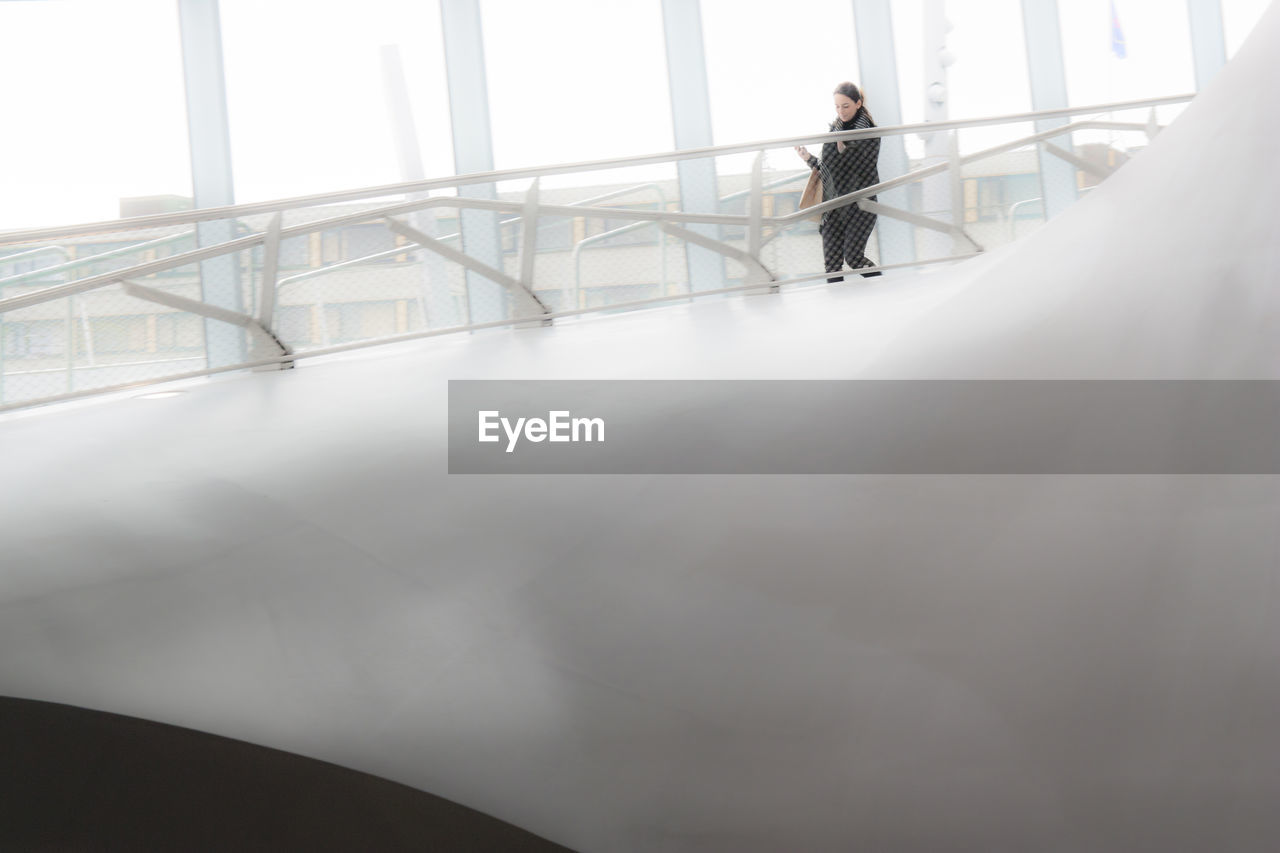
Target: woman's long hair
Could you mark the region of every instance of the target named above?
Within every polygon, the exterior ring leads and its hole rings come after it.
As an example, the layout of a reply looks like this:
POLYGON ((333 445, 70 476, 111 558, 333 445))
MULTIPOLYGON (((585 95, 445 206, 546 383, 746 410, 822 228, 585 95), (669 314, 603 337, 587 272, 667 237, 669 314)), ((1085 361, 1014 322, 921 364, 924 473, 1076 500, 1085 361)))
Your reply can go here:
POLYGON ((874 120, 866 106, 864 95, 853 82, 845 81, 837 85, 833 91, 833 94, 839 94, 849 98, 852 101, 857 102, 862 101, 861 112, 865 113, 872 126, 876 126, 874 120))

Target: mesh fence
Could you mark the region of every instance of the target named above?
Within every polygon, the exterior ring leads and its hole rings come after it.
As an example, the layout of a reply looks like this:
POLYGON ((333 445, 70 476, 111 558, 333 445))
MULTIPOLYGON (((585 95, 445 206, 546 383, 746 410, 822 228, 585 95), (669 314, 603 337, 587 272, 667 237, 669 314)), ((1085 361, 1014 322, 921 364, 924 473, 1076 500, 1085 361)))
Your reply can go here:
MULTIPOLYGON (((799 206, 810 169, 791 147, 753 152, 508 181, 283 211, 273 277, 266 247, 274 213, 208 222, 123 230, 0 247, 0 407, 245 364, 289 353, 299 354, 423 333, 534 318, 547 312, 618 310, 633 303, 799 278, 820 286, 825 278, 819 216, 803 214, 799 206), (753 241, 752 215, 761 223, 753 241)), ((991 250, 1021 238, 1088 192, 1149 142, 1154 112, 1137 111, 1074 118, 1083 125, 1038 144, 1017 142, 1038 131, 1028 122, 881 138, 879 177, 882 182, 935 165, 960 167, 878 192, 879 214, 864 253, 876 265, 911 265, 991 250)), ((1179 107, 1164 107, 1159 119, 1167 124, 1179 107)))

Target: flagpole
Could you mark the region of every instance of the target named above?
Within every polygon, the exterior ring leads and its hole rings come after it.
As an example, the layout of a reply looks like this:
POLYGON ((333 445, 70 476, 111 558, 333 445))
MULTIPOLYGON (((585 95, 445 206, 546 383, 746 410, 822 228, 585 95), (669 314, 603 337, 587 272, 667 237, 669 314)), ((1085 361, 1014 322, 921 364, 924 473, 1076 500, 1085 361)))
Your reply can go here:
MULTIPOLYGON (((1108 76, 1108 96, 1109 102, 1113 102, 1116 79, 1121 69, 1119 63, 1127 57, 1127 46, 1116 7, 1116 0, 1109 0, 1110 34, 1110 72, 1108 76)), ((1116 131, 1112 128, 1108 133, 1108 153, 1113 147, 1116 135, 1116 131)))
MULTIPOLYGON (((1108 50, 1107 103, 1114 103, 1115 80, 1118 70, 1116 63, 1117 59, 1113 48, 1108 50)), ((1108 33, 1113 29, 1115 19, 1114 0, 1111 0, 1109 6, 1111 14, 1108 23, 1108 33)), ((1115 129, 1108 129, 1107 147, 1111 148, 1115 140, 1115 129)), ((1114 111, 1109 111, 1107 115, 1108 121, 1115 121, 1114 111)))

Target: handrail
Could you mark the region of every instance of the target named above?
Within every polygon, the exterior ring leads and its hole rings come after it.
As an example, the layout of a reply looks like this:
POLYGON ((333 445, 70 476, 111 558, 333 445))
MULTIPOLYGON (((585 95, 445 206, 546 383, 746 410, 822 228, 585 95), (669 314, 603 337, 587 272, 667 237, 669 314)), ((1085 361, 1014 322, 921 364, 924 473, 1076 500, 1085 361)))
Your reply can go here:
MULTIPOLYGON (((264 233, 255 233, 223 243, 199 249, 20 296, 0 300, 0 312, 38 304, 109 285, 126 276, 138 277, 256 246, 264 241, 264 233)), ((454 196, 438 196, 403 202, 294 225, 280 230, 280 240, 344 224, 358 223, 441 206, 515 213, 523 212, 522 203, 454 196)), ((751 217, 744 215, 688 213, 676 211, 646 211, 629 208, 564 205, 539 205, 540 214, 567 216, 587 215, 657 222, 750 226, 751 217)), ((798 223, 814 215, 851 204, 868 197, 949 170, 950 161, 927 166, 789 214, 759 218, 759 223, 782 227, 798 223)), ((1093 123, 1087 121, 1067 124, 984 149, 959 158, 961 164, 973 162, 1044 139, 1053 138, 1078 129, 1089 129, 1093 123)))
MULTIPOLYGON (((186 361, 205 361, 203 354, 196 356, 175 356, 171 358, 140 361, 130 361, 88 365, 81 368, 98 370, 125 367, 144 367, 186 361)), ((65 367, 14 371, 5 375, 9 377, 36 376, 60 373, 65 372, 65 367)), ((10 408, 19 408, 24 407, 28 404, 21 403, 8 406, 0 406, 0 411, 10 408)), ((90 391, 81 392, 75 396, 102 393, 95 389, 90 391)))
POLYGON ((1011 239, 1016 235, 1016 215, 1019 208, 1034 203, 1043 203, 1043 198, 1039 197, 1035 197, 1018 201, 1011 204, 1006 215, 1009 225, 1009 230, 1011 239))
MULTIPOLYGON (((58 265, 47 267, 0 279, 0 286, 18 284, 27 279, 44 277, 51 273, 61 272, 123 255, 126 255, 196 235, 196 231, 188 231, 175 235, 171 235, 89 256, 66 261, 58 265)), ((60 249, 65 257, 68 253, 61 247, 46 247, 37 251, 60 249)), ((0 263, 4 262, 13 256, 0 257, 0 263)))
MULTIPOLYGON (((126 276, 139 277, 257 246, 264 242, 265 233, 255 233, 229 241, 180 254, 15 297, 0 300, 0 312, 27 307, 109 285, 126 276)), ((361 223, 377 216, 386 217, 441 206, 502 212, 518 212, 524 208, 519 202, 457 197, 436 197, 428 199, 405 202, 292 226, 280 230, 281 240, 344 224, 361 223)), ((539 206, 540 213, 570 217, 585 214, 602 217, 646 219, 674 222, 746 225, 749 217, 721 214, 695 214, 673 211, 660 213, 623 208, 562 205, 539 206)))
POLYGON ((8 255, 0 257, 0 264, 14 261, 21 258, 50 252, 60 254, 64 263, 37 269, 0 279, 0 296, 4 295, 4 285, 20 283, 30 277, 42 277, 47 275, 49 271, 58 271, 64 267, 67 260, 70 256, 70 252, 66 247, 59 245, 38 247, 8 255))
MULTIPOLYGON (((14 253, 10 255, 6 255, 0 256, 0 264, 8 263, 31 255, 36 255, 48 252, 56 252, 62 254, 65 259, 69 255, 69 251, 63 246, 42 246, 14 253)), ((0 283, 5 282, 1 278, 0 283)))
POLYGON ((668 163, 835 140, 845 141, 859 138, 936 132, 951 129, 984 126, 1184 103, 1194 99, 1194 93, 1159 98, 1043 110, 974 119, 962 119, 813 134, 753 142, 684 149, 678 151, 565 164, 471 173, 269 201, 152 215, 127 219, 18 231, 0 232, 0 246, 31 242, 67 236, 80 236, 107 231, 181 224, 275 212, 289 209, 392 195, 419 193, 435 189, 531 177, 608 169, 629 166, 668 163))
MULTIPOLYGON (((550 320, 565 317, 687 300, 695 296, 741 292, 777 291, 779 284, 828 278, 830 273, 788 278, 763 266, 761 249, 767 241, 822 212, 852 204, 869 207, 869 196, 952 169, 956 175, 967 164, 1029 145, 1041 144, 1041 152, 1063 156, 1044 142, 1080 130, 1112 128, 1147 132, 1149 137, 1159 131, 1154 105, 1185 102, 1191 95, 1028 113, 992 119, 962 120, 840 132, 585 163, 465 175, 391 186, 416 191, 412 197, 349 206, 344 210, 296 210, 300 217, 317 216, 314 220, 281 228, 282 210, 299 199, 166 214, 89 225, 0 234, 0 246, 62 230, 73 234, 126 233, 132 228, 160 228, 182 221, 193 222, 278 209, 270 224, 255 232, 242 220, 234 220, 237 237, 152 260, 8 297, 0 297, 0 314, 67 298, 68 394, 0 406, 1 410, 101 392, 105 389, 73 392, 70 336, 76 295, 123 282, 126 292, 161 305, 228 322, 256 323, 282 354, 263 358, 257 349, 245 361, 178 376, 171 375, 142 379, 129 386, 293 362, 302 357, 342 352, 364 346, 550 320), (170 287, 160 291, 132 280, 260 247, 265 245, 263 305, 273 301, 281 285, 381 258, 426 250, 462 264, 512 291, 532 297, 526 301, 543 309, 536 317, 503 317, 493 321, 384 336, 333 347, 326 336, 321 347, 294 354, 286 351, 267 307, 254 316, 225 310, 175 294, 170 287), (660 227, 661 279, 665 282, 667 233, 740 261, 748 267, 747 284, 671 294, 607 305, 549 311, 533 294, 532 257, 538 220, 544 217, 623 219, 632 223, 574 243, 575 272, 584 246, 652 224, 660 227), (1023 122, 1048 116, 1098 113, 1136 107, 1151 107, 1147 123, 1115 122, 1089 116, 961 156, 954 150, 947 162, 926 166, 793 213, 765 216, 764 191, 802 181, 810 172, 799 169, 767 183, 761 179, 766 149, 796 143, 884 136, 907 132, 926 133, 1005 122, 1023 122), (430 196, 423 190, 433 186, 452 186, 524 176, 556 174, 654 162, 670 162, 748 151, 756 152, 750 187, 721 197, 712 212, 700 213, 667 210, 661 185, 651 181, 565 204, 540 204, 536 179, 522 200, 471 198, 451 193, 430 196), (501 226, 526 219, 520 240, 521 270, 519 280, 506 276, 505 265, 492 266, 443 245, 445 238, 433 238, 395 218, 440 207, 458 210, 480 210, 512 217, 500 220, 501 226), (275 259, 281 240, 380 219, 390 221, 412 236, 418 245, 402 245, 277 280, 275 259), (657 211, 599 204, 647 188, 656 188, 660 201, 657 211), (731 226, 745 229, 745 237, 712 238, 687 225, 731 226), (750 197, 744 214, 721 213, 724 202, 750 197)), ((184 231, 3 279, 1 285, 62 273, 108 259, 189 238, 193 231, 184 231)), ((966 238, 977 248, 978 242, 947 218, 933 219, 879 203, 874 212, 966 238)), ((371 200, 388 194, 386 186, 302 198, 319 203, 340 201, 356 192, 371 200)), ((971 255, 955 255, 867 269, 891 269, 960 260, 971 255)), ((44 246, 0 257, 2 261, 59 248, 44 246)), ((528 307, 517 307, 510 310, 523 315, 528 307)))
MULTIPOLYGON (((581 249, 586 245, 601 242, 608 238, 640 229, 652 223, 644 222, 637 222, 585 238, 574 246, 571 262, 575 272, 575 282, 574 293, 579 294, 581 290, 580 271, 581 249)), ((660 233, 658 238, 660 242, 660 276, 659 281, 660 289, 665 291, 666 279, 666 247, 665 234, 660 233)), ((769 190, 795 182, 808 176, 808 169, 794 175, 764 184, 762 190, 769 190)), ((718 198, 717 207, 726 202, 750 195, 752 189, 748 188, 718 198)))
MULTIPOLYGON (((151 380, 132 381, 114 386, 65 393, 42 398, 36 401, 0 404, 0 413, 41 404, 50 404, 86 397, 134 389, 158 382, 170 382, 201 378, 228 372, 277 366, 306 358, 329 356, 385 344, 404 343, 447 335, 537 323, 550 319, 557 319, 596 313, 602 310, 623 310, 686 300, 692 297, 705 297, 760 290, 760 284, 754 283, 679 294, 672 294, 598 307, 569 309, 541 314, 409 333, 377 339, 359 341, 251 360, 242 363, 203 369, 151 380)), ((957 262, 975 257, 977 253, 963 255, 862 268, 858 272, 863 273, 957 262)), ((801 275, 773 282, 774 286, 803 284, 827 279, 832 273, 823 272, 801 275)))
MULTIPOLYGON (((772 219, 774 223, 790 222, 803 219, 894 188, 945 172, 952 167, 948 160, 908 172, 902 175, 820 203, 788 215, 772 219)), ((1087 121, 1067 124, 1026 136, 963 156, 958 158, 959 165, 964 165, 1022 147, 1031 143, 1053 138, 1078 130, 1093 129, 1095 123, 1087 121)))
MULTIPOLYGON (((586 237, 574 245, 571 254, 575 275, 574 300, 579 300, 581 291, 580 270, 581 251, 584 245, 600 242, 609 237, 614 236, 644 227, 647 223, 639 222, 586 237)), ((660 290, 665 293, 667 257, 665 236, 660 233, 658 238, 660 250, 660 267, 659 278, 660 290)), ((666 210, 666 198, 659 185, 652 184, 659 196, 660 209, 666 210)))
MULTIPOLYGON (((280 279, 277 286, 282 287, 286 284, 332 272, 341 269, 396 255, 422 250, 422 246, 410 246, 406 245, 392 248, 368 255, 313 269, 280 279)), ((582 206, 610 199, 629 195, 641 189, 652 187, 657 193, 661 202, 665 207, 665 196, 662 192, 660 185, 652 182, 646 182, 570 203, 571 206, 582 206)), ((444 242, 461 236, 461 231, 435 238, 444 242)), ((499 226, 521 221, 523 217, 517 216, 499 221, 499 226)), ((380 217, 371 215, 371 219, 380 217)))
MULTIPOLYGON (((796 182, 802 179, 807 179, 811 170, 807 168, 793 175, 767 183, 762 185, 762 190, 768 190, 796 182)), ((719 198, 718 202, 722 204, 725 202, 734 200, 741 197, 745 197, 750 195, 752 189, 749 188, 731 193, 719 198)))

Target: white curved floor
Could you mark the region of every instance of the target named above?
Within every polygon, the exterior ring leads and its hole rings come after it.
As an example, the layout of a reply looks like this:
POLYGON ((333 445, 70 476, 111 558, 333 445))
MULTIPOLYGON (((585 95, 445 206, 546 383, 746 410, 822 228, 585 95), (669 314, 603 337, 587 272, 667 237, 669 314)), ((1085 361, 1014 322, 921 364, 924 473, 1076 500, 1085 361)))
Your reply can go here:
MULTIPOLYGON (((959 269, 380 350, 278 373, 228 377, 161 401, 127 397, 0 420, 4 489, 0 593, 0 691, 161 720, 311 755, 427 789, 581 850, 994 850, 1274 849, 1280 838, 1280 668, 1280 477, 448 476, 443 435, 448 378, 844 378, 864 376, 1163 376, 1171 358, 1194 375, 1274 378, 1275 250, 1274 218, 1260 215, 1232 258, 1234 283, 1208 315, 1199 267, 1162 295, 1177 323, 1133 324, 1150 313, 1153 283, 1128 296, 1096 271, 1063 290, 1062 254, 1091 221, 1106 224, 1116 270, 1132 270, 1120 246, 1152 246, 1127 209, 1159 210, 1160 172, 1202 142, 1179 122, 1114 180, 1017 250, 959 269), (1035 268, 1054 322, 1033 298, 1008 303, 1001 289, 1035 268), (1009 310, 975 339, 955 325, 998 301, 1009 310), (1117 317, 1098 320, 1088 299, 1109 302, 1117 317), (1229 331, 1231 357, 1211 360, 1229 331)), ((1240 93, 1240 79, 1273 68, 1269 48, 1280 43, 1280 10, 1272 7, 1238 57, 1184 115, 1201 128, 1240 93)), ((1268 160, 1262 186, 1274 200, 1277 169, 1268 160)))

